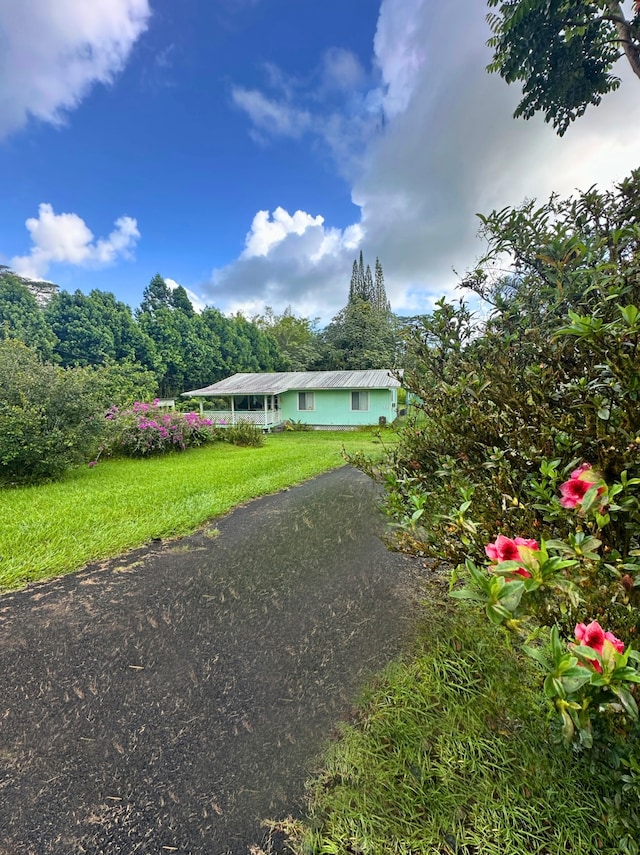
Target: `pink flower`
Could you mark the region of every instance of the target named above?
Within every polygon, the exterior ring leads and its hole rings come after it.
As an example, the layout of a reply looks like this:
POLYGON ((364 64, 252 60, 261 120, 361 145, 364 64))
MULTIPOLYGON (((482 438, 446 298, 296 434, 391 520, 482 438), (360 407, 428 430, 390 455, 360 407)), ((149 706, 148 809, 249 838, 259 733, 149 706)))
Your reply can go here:
MULTIPOLYGON (((578 505, 582 504, 584 497, 589 489, 600 481, 600 478, 589 463, 584 463, 572 472, 569 480, 560 485, 560 490, 562 497, 560 503, 563 508, 574 508, 578 505)), ((597 493, 600 497, 606 490, 606 486, 602 485, 598 487, 597 493)))
POLYGON ((96 466, 97 462, 98 461, 93 460, 88 463, 89 468, 92 468, 96 466))
MULTIPOLYGON (((575 635, 576 639, 580 644, 591 648, 600 655, 602 655, 605 643, 612 645, 616 651, 620 654, 624 652, 624 643, 615 636, 609 631, 605 632, 597 621, 593 621, 588 625, 581 623, 576 625, 575 630, 575 635)), ((596 671, 601 672, 602 668, 598 661, 594 660, 590 663, 596 671)))
MULTIPOLYGON (((511 539, 499 534, 496 541, 485 546, 485 551, 488 557, 493 561, 500 563, 507 561, 517 561, 526 562, 527 556, 520 553, 520 547, 538 551, 539 547, 537 541, 518 537, 511 539)), ((531 574, 524 568, 517 568, 514 573, 525 578, 530 578, 531 574)))
POLYGON ((518 546, 524 546, 530 549, 539 550, 539 544, 534 540, 526 539, 519 537, 511 539, 499 534, 495 542, 485 546, 485 552, 490 559, 499 563, 504 561, 513 560, 522 560, 518 546))

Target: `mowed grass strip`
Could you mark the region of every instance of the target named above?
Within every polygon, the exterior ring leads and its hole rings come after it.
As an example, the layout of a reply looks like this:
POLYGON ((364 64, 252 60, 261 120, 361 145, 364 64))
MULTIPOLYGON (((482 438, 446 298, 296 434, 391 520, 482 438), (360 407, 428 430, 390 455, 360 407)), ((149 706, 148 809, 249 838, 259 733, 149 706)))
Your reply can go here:
POLYGON ((297 855, 346 855, 351 852, 390 855, 551 855, 632 852, 618 845, 625 834, 625 807, 615 807, 610 781, 611 772, 601 755, 577 754, 550 739, 546 706, 540 687, 540 675, 533 664, 514 649, 502 631, 463 607, 456 609, 435 594, 425 606, 425 621, 413 656, 390 666, 366 691, 352 724, 342 726, 341 738, 326 751, 323 769, 309 785, 308 819, 304 822, 284 824, 297 855))
POLYGON ((91 561, 111 557, 156 538, 176 537, 192 532, 204 522, 252 498, 277 491, 344 464, 341 448, 370 452, 379 447, 374 431, 350 432, 307 432, 270 435, 262 448, 242 448, 222 443, 156 458, 105 460, 92 469, 86 466, 69 471, 61 481, 44 485, 0 490, 0 590, 16 588, 37 580, 70 572, 91 561))

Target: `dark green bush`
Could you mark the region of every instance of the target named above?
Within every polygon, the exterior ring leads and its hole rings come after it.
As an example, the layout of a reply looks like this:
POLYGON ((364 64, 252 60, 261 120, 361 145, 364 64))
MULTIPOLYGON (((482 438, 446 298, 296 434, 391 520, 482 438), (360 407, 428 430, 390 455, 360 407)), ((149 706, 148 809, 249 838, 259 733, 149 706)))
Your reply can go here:
POLYGON ((29 483, 58 477, 72 464, 88 460, 97 448, 104 429, 103 407, 104 399, 93 372, 87 369, 62 369, 39 361, 38 357, 23 344, 14 340, 0 341, 0 483, 29 483))
POLYGON ((265 439, 262 429, 252 423, 246 422, 240 422, 235 425, 225 427, 222 431, 223 438, 230 443, 238 446, 259 447, 264 445, 265 439))
MULTIPOLYGON (((476 270, 468 275, 462 285, 483 304, 481 319, 461 300, 456 306, 440 301, 434 314, 417 320, 409 337, 404 385, 412 394, 417 412, 401 430, 401 440, 382 466, 361 459, 354 461, 385 480, 388 510, 398 527, 401 543, 407 548, 455 564, 467 558, 485 561, 484 547, 498 535, 564 539, 587 524, 580 515, 561 513, 558 487, 580 463, 589 462, 610 487, 640 474, 640 171, 609 193, 592 190, 566 201, 554 197, 540 208, 531 202, 481 218, 488 251, 476 270), (513 259, 510 272, 504 273, 504 257, 513 259)), ((607 511, 610 518, 598 531, 604 557, 596 578, 582 588, 589 614, 607 614, 611 630, 636 627, 639 587, 624 588, 620 581, 637 563, 640 511, 638 486, 629 484, 607 511)))

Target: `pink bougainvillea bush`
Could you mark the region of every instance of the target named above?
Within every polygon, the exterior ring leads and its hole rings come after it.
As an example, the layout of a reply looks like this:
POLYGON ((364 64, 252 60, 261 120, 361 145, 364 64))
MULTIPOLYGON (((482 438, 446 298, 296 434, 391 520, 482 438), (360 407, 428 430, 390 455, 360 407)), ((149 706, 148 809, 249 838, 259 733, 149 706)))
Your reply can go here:
POLYGON ((106 417, 111 423, 112 427, 110 442, 106 448, 112 453, 136 457, 141 457, 166 453, 172 451, 181 451, 221 439, 220 432, 211 419, 204 418, 195 412, 182 413, 162 410, 156 399, 153 403, 135 402, 130 409, 121 411, 114 407, 107 412, 106 417))

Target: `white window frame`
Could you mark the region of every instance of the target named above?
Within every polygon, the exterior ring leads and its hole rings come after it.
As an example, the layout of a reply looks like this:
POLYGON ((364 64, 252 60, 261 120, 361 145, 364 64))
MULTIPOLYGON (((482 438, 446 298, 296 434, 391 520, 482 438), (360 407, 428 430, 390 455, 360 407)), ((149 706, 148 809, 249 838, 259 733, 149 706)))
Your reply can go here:
POLYGON ((368 412, 370 407, 370 398, 368 390, 354 390, 350 392, 350 406, 351 412, 368 412), (366 396, 366 406, 361 406, 361 399, 363 395, 366 396), (354 407, 354 395, 358 395, 358 407, 354 407))
POLYGON ((297 392, 297 408, 298 412, 311 412, 315 411, 315 393, 311 391, 307 391, 303 392, 297 392), (305 406, 301 408, 301 396, 304 396, 305 406), (310 399, 311 406, 307 406, 310 399))

